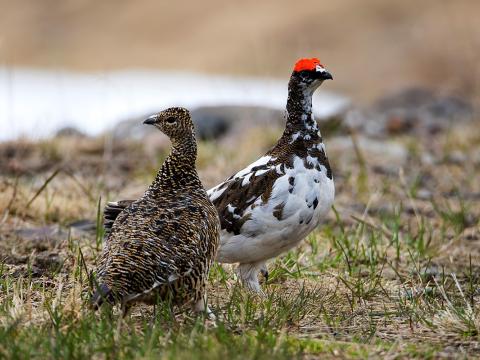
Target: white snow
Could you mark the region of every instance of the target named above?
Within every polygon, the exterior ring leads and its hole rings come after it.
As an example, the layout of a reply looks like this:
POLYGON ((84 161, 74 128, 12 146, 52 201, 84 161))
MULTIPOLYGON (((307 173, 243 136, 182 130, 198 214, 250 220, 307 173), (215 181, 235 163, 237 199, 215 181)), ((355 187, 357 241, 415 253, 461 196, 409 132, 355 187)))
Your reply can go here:
MULTIPOLYGON (((23 68, 0 68, 0 141, 25 136, 35 139, 50 136, 57 130, 65 126, 73 126, 91 135, 98 134, 122 120, 156 112, 170 106, 183 106, 192 110, 201 106, 231 105, 262 106, 285 110, 288 79, 252 78, 244 78, 198 74, 137 70, 96 73, 78 73, 66 71, 54 71, 23 68)), ((321 117, 334 114, 347 105, 348 100, 344 97, 328 92, 322 88, 314 94, 313 105, 315 115, 321 117)))

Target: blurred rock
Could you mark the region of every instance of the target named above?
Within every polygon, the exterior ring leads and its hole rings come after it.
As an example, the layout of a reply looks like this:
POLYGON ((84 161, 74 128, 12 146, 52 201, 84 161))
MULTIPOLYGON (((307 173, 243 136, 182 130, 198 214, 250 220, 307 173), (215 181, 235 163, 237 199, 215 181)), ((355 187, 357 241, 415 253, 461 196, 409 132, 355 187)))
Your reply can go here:
POLYGON ((208 140, 217 139, 226 134, 233 124, 226 114, 222 114, 221 111, 215 111, 215 109, 212 110, 208 108, 201 108, 192 112, 192 119, 194 123, 196 135, 199 139, 204 140, 208 140))
POLYGON ((16 235, 20 238, 19 240, 23 242, 27 248, 32 250, 43 251, 58 246, 62 242, 68 238, 68 232, 62 229, 57 224, 48 226, 20 229, 16 231, 16 235))
MULTIPOLYGON (((398 169, 405 164, 408 158, 408 151, 404 145, 391 141, 388 142, 369 138, 362 135, 357 135, 357 142, 358 148, 367 163, 375 166, 377 171, 386 174, 398 174, 398 169)), ((328 139, 328 148, 329 154, 342 154, 342 156, 355 156, 355 152, 351 136, 341 136, 328 139)))
POLYGON ((111 130, 111 134, 114 140, 135 140, 140 141, 151 132, 151 127, 143 124, 143 121, 152 114, 146 114, 143 116, 123 120, 116 124, 111 130))
MULTIPOLYGON (((213 106, 209 107, 199 107, 191 111, 192 119, 195 125, 196 136, 198 140, 207 140, 218 139, 239 128, 265 124, 278 123, 284 121, 282 112, 274 109, 250 106, 213 106)), ((116 125, 112 130, 113 139, 127 139, 142 141, 152 134, 151 128, 142 124, 143 120, 149 115, 123 121, 116 125)))
POLYGON ((74 127, 68 126, 67 126, 60 129, 55 133, 55 137, 68 137, 85 138, 87 135, 81 131, 74 127))
POLYGON ((283 112, 278 110, 265 107, 251 106, 214 106, 210 107, 202 107, 192 111, 192 117, 201 139, 206 139, 210 133, 217 133, 215 139, 235 133, 244 129, 256 126, 265 127, 273 125, 283 125, 285 121, 283 112), (221 124, 225 131, 221 132, 217 130, 221 124))
POLYGON ((393 95, 383 97, 369 108, 361 110, 357 109, 347 113, 345 122, 348 126, 370 136, 386 136, 392 134, 401 134, 406 133, 428 135, 443 131, 459 122, 468 122, 473 120, 474 107, 466 100, 455 96, 441 96, 428 89, 412 88, 393 95))
POLYGON ((68 227, 75 231, 90 233, 94 233, 96 230, 96 222, 91 220, 86 219, 82 219, 68 224, 68 227))
POLYGON ((387 112, 393 109, 397 109, 418 108, 425 104, 430 104, 435 100, 435 96, 431 90, 422 88, 410 88, 397 93, 392 95, 388 95, 382 98, 377 101, 376 106, 378 110, 383 112, 387 112))
MULTIPOLYGON (((283 127, 285 122, 284 112, 272 108, 253 106, 208 106, 196 108, 191 111, 192 119, 195 126, 196 136, 198 140, 216 140, 253 126, 266 126, 275 125, 283 127)), ((119 123, 113 128, 111 133, 115 139, 142 141, 150 141, 148 139, 152 133, 151 128, 142 124, 143 120, 147 115, 140 117, 126 120, 119 123)), ((316 117, 322 130, 322 134, 327 135, 334 133, 345 133, 347 129, 343 126, 345 114, 343 107, 338 114, 333 114, 325 118, 316 117)), ((157 134, 153 133, 159 142, 157 134)))

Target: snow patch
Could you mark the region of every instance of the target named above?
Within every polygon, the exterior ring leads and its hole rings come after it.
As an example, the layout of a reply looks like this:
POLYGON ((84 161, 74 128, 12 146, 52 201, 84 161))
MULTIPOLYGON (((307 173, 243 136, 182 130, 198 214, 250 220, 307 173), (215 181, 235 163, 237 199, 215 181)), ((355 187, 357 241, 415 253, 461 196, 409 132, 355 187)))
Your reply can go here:
MULTIPOLYGON (((52 71, 23 68, 0 68, 0 141, 26 136, 34 139, 50 136, 62 127, 72 126, 91 135, 99 134, 123 120, 157 112, 171 106, 183 106, 191 110, 203 106, 223 106, 227 105, 268 107, 282 110, 286 107, 288 77, 282 80, 265 78, 243 78, 184 73, 138 70, 132 70, 98 73, 78 73, 66 71, 52 71)), ((348 103, 347 98, 322 90, 314 94, 313 105, 315 114, 320 117, 330 116, 342 110, 348 103)))

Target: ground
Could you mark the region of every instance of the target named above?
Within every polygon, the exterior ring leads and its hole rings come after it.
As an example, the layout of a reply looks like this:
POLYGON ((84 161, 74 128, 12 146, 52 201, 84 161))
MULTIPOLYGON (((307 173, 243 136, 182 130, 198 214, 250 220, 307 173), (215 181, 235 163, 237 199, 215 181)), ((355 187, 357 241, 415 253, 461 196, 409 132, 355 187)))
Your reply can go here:
MULTIPOLYGON (((299 247, 269 263, 270 278, 263 285, 267 294, 265 300, 254 296, 237 284, 231 266, 215 266, 210 276, 209 301, 217 318, 215 322, 178 311, 173 316, 162 303, 153 307, 137 306, 123 321, 118 310, 105 308, 95 314, 88 308, 89 276, 95 265, 102 246, 101 213, 105 201, 138 196, 152 179, 156 170, 168 151, 168 143, 161 141, 155 146, 109 138, 61 137, 32 143, 26 140, 0 144, 0 358, 44 358, 273 358, 459 358, 480 356, 479 330, 480 222, 480 131, 478 123, 472 122, 432 134, 402 134, 370 139, 359 133, 325 133, 324 137, 334 173, 337 194, 334 208, 321 225, 299 247)), ((200 142, 197 162, 202 180, 208 188, 258 157, 271 146, 281 132, 280 126, 266 129, 251 129, 219 141, 200 142)))

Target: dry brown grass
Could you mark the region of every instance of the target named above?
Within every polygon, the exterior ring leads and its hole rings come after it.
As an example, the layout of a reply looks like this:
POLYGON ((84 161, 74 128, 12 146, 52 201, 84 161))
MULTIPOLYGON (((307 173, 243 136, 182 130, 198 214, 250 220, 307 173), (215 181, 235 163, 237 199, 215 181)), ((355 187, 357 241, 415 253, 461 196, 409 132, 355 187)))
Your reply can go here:
MULTIPOLYGON (((2 159, 0 187, 0 328, 8 343, 0 341, 0 355, 9 356, 16 346, 27 354, 26 338, 30 337, 53 357, 53 348, 40 340, 42 332, 70 344, 68 336, 87 336, 77 328, 86 321, 94 334, 115 333, 113 342, 102 350, 93 338, 86 345, 66 345, 57 340, 65 348, 71 347, 80 357, 110 353, 112 346, 122 349, 119 357, 130 357, 147 350, 140 345, 136 348, 131 342, 141 343, 152 329, 171 329, 156 336, 154 349, 146 357, 155 356, 155 349, 186 358, 193 353, 198 358, 233 356, 243 353, 230 354, 243 340, 258 348, 260 356, 291 357, 364 357, 383 358, 414 357, 459 357, 480 355, 479 331, 480 237, 479 221, 480 211, 480 140, 478 124, 472 123, 426 139, 403 136, 381 140, 381 147, 367 146, 371 140, 358 135, 359 151, 355 152, 349 135, 330 136, 326 141, 334 171, 337 190, 335 207, 324 224, 299 247, 270 264, 271 277, 267 286, 268 300, 256 299, 237 286, 229 265, 212 273, 210 300, 217 314, 219 327, 192 328, 190 315, 179 314, 173 326, 149 308, 138 306, 124 325, 128 330, 122 335, 116 334, 116 315, 92 315, 87 306, 88 270, 93 269, 101 244, 95 231, 68 230, 68 223, 83 219, 97 221, 97 202, 138 196, 148 183, 167 149, 159 149, 160 156, 153 155, 139 144, 111 143, 103 139, 55 140, 33 143, 25 141, 0 145, 0 153, 11 155, 2 159), (53 233, 35 238, 20 230, 44 226, 55 227, 53 233), (405 149, 404 155, 386 152, 395 146, 405 149)), ((257 157, 273 143, 281 129, 273 129, 247 132, 226 143, 200 143, 198 163, 202 179, 209 187, 257 157), (238 151, 240 143, 249 145, 238 151)), ((254 359, 255 354, 243 354, 254 359)))

